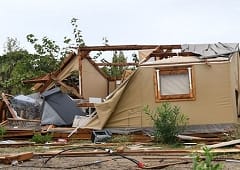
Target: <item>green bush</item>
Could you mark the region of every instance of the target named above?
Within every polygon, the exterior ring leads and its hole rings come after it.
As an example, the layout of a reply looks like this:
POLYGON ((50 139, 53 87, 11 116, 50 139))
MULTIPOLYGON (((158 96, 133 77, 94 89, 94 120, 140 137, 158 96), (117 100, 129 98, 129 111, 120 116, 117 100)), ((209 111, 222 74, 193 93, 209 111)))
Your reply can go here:
POLYGON ((33 142, 43 144, 47 142, 53 141, 52 140, 52 136, 50 134, 42 135, 38 133, 36 135, 35 133, 31 140, 33 142))
POLYGON ((155 111, 150 110, 148 106, 144 107, 144 112, 148 115, 150 116, 154 123, 154 135, 156 142, 161 142, 167 144, 172 144, 176 142, 177 141, 177 137, 176 136, 182 132, 183 132, 186 127, 187 123, 187 117, 183 114, 180 113, 180 108, 176 106, 173 106, 169 103, 166 102, 162 103, 160 107, 157 107, 155 111))
POLYGON ((214 156, 212 152, 211 153, 211 149, 205 146, 204 148, 203 146, 204 156, 206 158, 202 159, 201 160, 200 155, 195 155, 193 159, 193 170, 221 170, 223 169, 223 165, 219 163, 214 163, 212 162, 214 158, 214 156))

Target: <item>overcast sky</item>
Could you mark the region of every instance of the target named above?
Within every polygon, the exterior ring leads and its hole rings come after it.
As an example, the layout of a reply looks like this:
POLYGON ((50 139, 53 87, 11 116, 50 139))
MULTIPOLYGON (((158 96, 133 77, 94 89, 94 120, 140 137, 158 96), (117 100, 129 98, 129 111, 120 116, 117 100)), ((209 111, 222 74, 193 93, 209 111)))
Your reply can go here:
POLYGON ((20 45, 26 49, 30 49, 30 44, 26 42, 26 35, 31 33, 40 38, 46 36, 60 43, 63 41, 63 36, 72 36, 72 27, 70 23, 71 18, 75 17, 79 19, 78 24, 81 30, 87 45, 102 45, 102 38, 107 37, 111 45, 124 44, 175 44, 198 43, 233 42, 239 42, 240 38, 240 1, 238 0, 150 0, 0 0, 0 54, 3 50, 3 45, 7 37, 15 37, 20 41, 20 45))

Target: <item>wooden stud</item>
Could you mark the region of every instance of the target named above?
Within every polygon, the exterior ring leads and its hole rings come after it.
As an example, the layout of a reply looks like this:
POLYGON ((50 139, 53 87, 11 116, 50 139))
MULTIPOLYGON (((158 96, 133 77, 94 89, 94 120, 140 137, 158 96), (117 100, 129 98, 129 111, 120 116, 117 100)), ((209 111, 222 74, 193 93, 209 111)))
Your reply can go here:
POLYGON ((4 93, 2 93, 2 98, 8 108, 8 109, 10 112, 13 118, 17 119, 16 111, 10 106, 10 103, 4 93))

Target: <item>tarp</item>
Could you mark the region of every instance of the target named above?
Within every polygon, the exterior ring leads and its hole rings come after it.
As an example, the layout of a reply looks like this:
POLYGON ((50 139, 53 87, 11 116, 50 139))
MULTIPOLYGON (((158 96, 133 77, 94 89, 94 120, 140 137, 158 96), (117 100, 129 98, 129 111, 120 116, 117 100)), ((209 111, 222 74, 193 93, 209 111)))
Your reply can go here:
POLYGON ((40 117, 40 107, 41 103, 36 99, 32 98, 31 96, 19 95, 17 96, 16 96, 12 99, 11 100, 11 104, 14 109, 21 118, 28 119, 39 119, 40 117))
POLYGON ((218 42, 220 43, 210 44, 185 44, 181 45, 183 52, 191 52, 202 55, 199 57, 202 58, 209 58, 222 56, 229 57, 231 57, 228 55, 234 52, 238 51, 239 47, 239 44, 237 43, 222 43, 218 42))
POLYGON ((73 122, 75 115, 85 116, 87 114, 81 110, 83 109, 77 107, 74 101, 68 95, 61 92, 60 88, 56 88, 52 89, 43 93, 42 95, 43 99, 42 112, 41 123, 42 125, 51 124, 59 126, 64 126, 71 125, 73 122))

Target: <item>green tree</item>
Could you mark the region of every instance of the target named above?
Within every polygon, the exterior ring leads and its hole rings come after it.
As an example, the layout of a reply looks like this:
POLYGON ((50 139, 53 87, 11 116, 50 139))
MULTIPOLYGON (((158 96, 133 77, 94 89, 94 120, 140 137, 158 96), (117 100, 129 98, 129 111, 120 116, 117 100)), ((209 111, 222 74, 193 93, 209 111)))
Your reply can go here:
POLYGON ((75 18, 72 18, 71 20, 71 24, 73 28, 73 40, 70 38, 66 36, 63 38, 63 42, 64 44, 61 48, 60 45, 56 44, 56 41, 52 40, 46 36, 40 39, 35 37, 35 35, 33 34, 28 34, 26 37, 28 42, 30 42, 33 46, 37 54, 43 56, 47 56, 52 59, 56 59, 60 60, 64 58, 65 55, 69 53, 72 49, 71 46, 79 47, 80 46, 85 46, 85 43, 83 39, 82 32, 78 27, 77 21, 79 20, 75 18))
POLYGON ((0 57, 0 66, 1 64, 0 71, 0 91, 3 92, 11 94, 28 93, 30 92, 30 87, 22 83, 23 80, 28 79, 48 73, 56 69, 56 63, 55 59, 45 57, 37 55, 38 54, 31 54, 24 50, 19 50, 21 51, 17 51, 9 52, 1 56, 0 57))
MULTIPOLYGON (((10 38, 8 37, 6 42, 4 51, 6 51, 4 55, 0 56, 0 92, 3 92, 11 94, 27 93, 30 92, 30 87, 23 84, 22 80, 28 79, 45 74, 51 72, 57 68, 59 63, 52 53, 46 50, 48 48, 42 48, 44 53, 38 52, 43 55, 35 54, 31 54, 27 51, 19 47, 19 44, 16 38, 10 38)), ((50 46, 51 42, 46 40, 44 44, 48 44, 48 47, 55 48, 50 46)))
MULTIPOLYGON (((85 46, 85 43, 82 35, 82 31, 78 28, 77 20, 79 19, 75 18, 72 18, 71 21, 71 23, 73 27, 73 32, 75 43, 76 46, 79 47, 85 46)), ((70 43, 71 39, 68 38, 68 43, 70 43)))
POLYGON ((4 52, 6 53, 10 52, 17 51, 21 50, 20 46, 20 42, 16 39, 18 38, 7 37, 7 40, 4 45, 4 52))
MULTIPOLYGON (((121 76, 125 69, 127 69, 127 66, 116 66, 112 65, 114 66, 110 66, 108 67, 106 66, 102 68, 103 72, 109 76, 115 78, 121 78, 121 76)), ((127 59, 122 51, 116 52, 118 51, 114 51, 112 59, 112 63, 114 64, 115 63, 121 63, 123 64, 127 63, 127 59)))
POLYGON ((17 51, 9 52, 0 57, 0 66, 1 64, 0 71, 1 76, 0 87, 0 91, 3 92, 13 94, 19 92, 21 92, 20 88, 21 84, 21 78, 23 78, 25 74, 27 74, 28 69, 24 71, 24 74, 21 73, 23 72, 18 72, 19 68, 22 67, 21 64, 24 60, 26 64, 27 63, 25 60, 28 54, 28 52, 26 51, 20 50, 22 51, 17 51))

